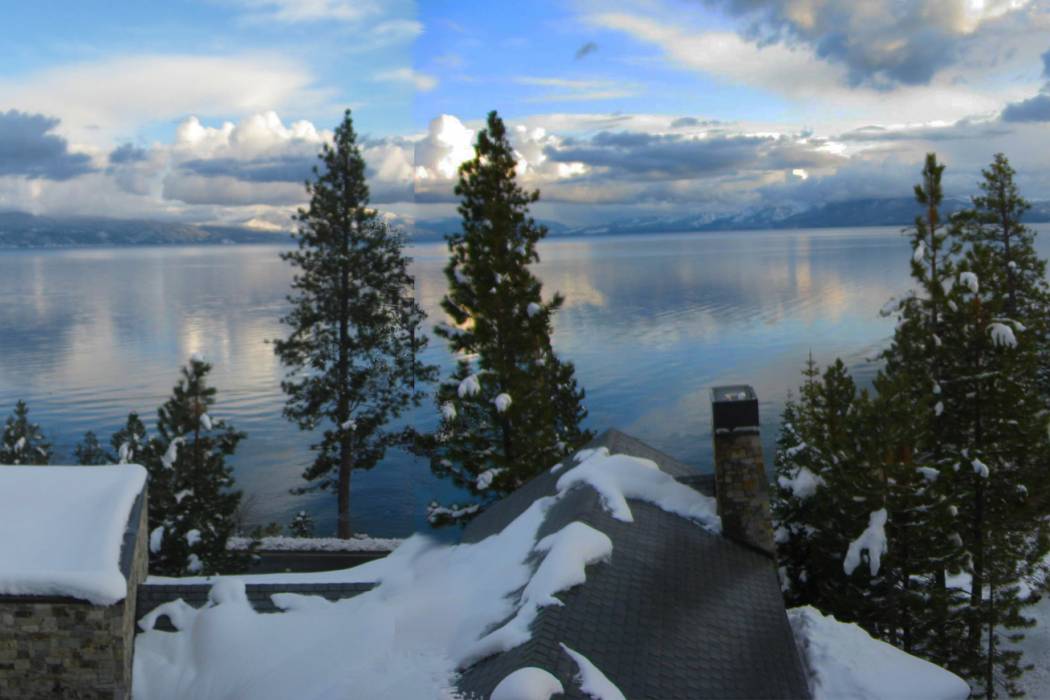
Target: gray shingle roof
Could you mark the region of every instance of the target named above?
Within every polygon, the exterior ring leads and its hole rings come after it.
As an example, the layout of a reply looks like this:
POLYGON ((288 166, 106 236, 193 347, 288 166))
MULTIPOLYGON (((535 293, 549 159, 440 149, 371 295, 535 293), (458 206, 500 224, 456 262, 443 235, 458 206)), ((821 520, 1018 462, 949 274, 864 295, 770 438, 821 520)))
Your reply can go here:
MULTIPOLYGON (((569 698, 584 698, 575 679, 579 669, 560 647, 562 643, 589 658, 628 698, 701 699, 809 698, 809 692, 787 618, 773 563, 767 556, 709 532, 695 524, 641 501, 629 500, 635 522, 626 524, 607 515, 593 489, 579 488, 565 495, 549 512, 538 536, 545 536, 577 520, 608 534, 613 543, 612 561, 587 567, 587 583, 558 594, 564 605, 543 608, 532 627, 532 639, 521 646, 482 660, 463 672, 458 685, 466 695, 487 698, 499 681, 520 667, 541 667, 560 679, 569 698)), ((463 541, 477 541, 501 529, 538 497, 553 494, 558 475, 542 474, 488 510, 466 528, 463 541)), ((594 442, 613 451, 651 458, 676 477, 686 477, 697 472, 620 433, 610 431, 594 442)))

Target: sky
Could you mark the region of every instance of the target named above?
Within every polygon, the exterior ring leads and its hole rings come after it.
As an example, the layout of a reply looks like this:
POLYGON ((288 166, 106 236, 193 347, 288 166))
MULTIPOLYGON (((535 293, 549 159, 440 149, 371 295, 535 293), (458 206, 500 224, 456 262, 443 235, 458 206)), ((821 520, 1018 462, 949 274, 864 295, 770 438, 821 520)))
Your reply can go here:
POLYGON ((1005 152, 1017 170, 1022 192, 1034 200, 1050 199, 1050 0, 535 0, 511 3, 473 0, 170 0, 165 3, 57 0, 46 3, 15 3, 6 9, 0 44, 0 210, 232 224, 283 230, 306 197, 303 183, 345 109, 350 109, 366 161, 374 207, 405 221, 455 216, 454 178, 489 110, 497 110, 510 127, 523 185, 542 191, 535 215, 578 226, 635 217, 721 214, 772 207, 790 210, 853 198, 909 196, 926 152, 936 151, 944 163, 947 195, 967 197, 996 152, 1005 152))

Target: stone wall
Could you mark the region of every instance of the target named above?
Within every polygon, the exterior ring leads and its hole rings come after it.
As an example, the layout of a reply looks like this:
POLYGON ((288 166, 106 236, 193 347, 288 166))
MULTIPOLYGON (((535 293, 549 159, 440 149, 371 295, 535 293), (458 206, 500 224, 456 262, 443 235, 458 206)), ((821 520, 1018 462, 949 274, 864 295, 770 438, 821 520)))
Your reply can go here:
POLYGON ((146 576, 148 560, 146 507, 141 508, 131 572, 127 575, 130 594, 123 601, 110 606, 96 606, 69 598, 23 597, 0 597, 0 698, 129 698, 131 692, 132 662, 136 616, 134 592, 146 576))

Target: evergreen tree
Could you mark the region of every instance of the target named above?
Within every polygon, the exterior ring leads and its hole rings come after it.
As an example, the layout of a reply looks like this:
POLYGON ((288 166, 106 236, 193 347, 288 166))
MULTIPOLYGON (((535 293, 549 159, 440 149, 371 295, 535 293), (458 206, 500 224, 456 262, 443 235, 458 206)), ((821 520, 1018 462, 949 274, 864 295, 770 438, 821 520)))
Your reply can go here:
POLYGON ((909 233, 912 248, 911 275, 919 289, 885 310, 899 316, 892 344, 882 355, 885 364, 875 382, 877 411, 871 422, 869 435, 876 436, 870 460, 880 479, 873 485, 888 508, 889 562, 900 566, 889 571, 896 578, 884 592, 910 624, 889 628, 882 637, 944 665, 952 666, 958 656, 958 621, 951 615, 962 593, 947 586, 948 574, 958 571, 965 554, 952 508, 954 501, 952 458, 948 445, 944 392, 956 377, 950 356, 955 325, 946 318, 957 309, 957 260, 962 249, 957 222, 945 221, 941 215, 943 166, 932 153, 927 155, 920 184, 915 186, 916 201, 922 210, 909 233))
POLYGON ((289 532, 292 537, 303 538, 310 538, 314 536, 314 521, 307 511, 299 511, 289 526, 289 532))
POLYGON ((78 464, 83 465, 100 465, 113 464, 115 460, 108 453, 98 439, 96 435, 93 431, 87 431, 84 436, 83 440, 74 448, 74 454, 78 464))
POLYGON ((52 446, 44 437, 38 425, 30 422, 28 416, 29 409, 24 401, 19 399, 12 414, 7 418, 0 441, 0 464, 15 465, 45 465, 49 463, 52 453, 52 446))
MULTIPOLYGON (((245 554, 226 550, 226 542, 235 529, 235 513, 242 494, 234 489, 233 470, 225 463, 245 436, 221 419, 213 419, 208 412, 215 400, 216 389, 205 381, 212 366, 195 355, 183 369, 171 396, 158 410, 157 433, 149 450, 142 454, 150 476, 151 573, 171 576, 228 574, 243 569, 247 562, 245 554)), ((130 433, 138 436, 137 427, 129 418, 130 433)))
POLYGON ((539 192, 526 192, 514 181, 517 162, 502 120, 492 111, 476 142, 474 158, 461 165, 455 193, 461 198, 458 210, 462 218, 462 230, 446 237, 451 258, 445 270, 450 289, 441 304, 453 323, 438 325, 436 333, 447 340, 451 351, 461 358, 451 378, 440 386, 436 397, 443 417, 435 441, 428 446, 434 473, 449 477, 483 501, 449 508, 431 504, 430 520, 437 525, 470 517, 487 501, 512 491, 589 440, 592 434, 579 426, 587 414, 573 365, 556 357, 551 344, 552 318, 565 299, 558 293, 545 303, 540 282, 528 267, 539 260, 537 245, 548 233, 529 216, 528 206, 538 200, 539 192))
POLYGON ((338 501, 338 537, 351 537, 350 490, 352 469, 372 469, 402 437, 385 429, 387 424, 423 398, 422 384, 433 379, 437 370, 420 362, 418 355, 427 340, 417 331, 425 315, 412 296, 414 281, 409 274, 403 236, 389 229, 376 211, 368 208, 369 192, 365 177, 365 163, 358 148, 349 109, 335 132, 333 146, 325 145, 320 156, 325 170, 314 170, 315 180, 306 185, 310 200, 309 208, 299 210, 298 249, 281 255, 297 269, 290 298, 293 309, 282 321, 291 329, 288 338, 275 341, 275 351, 290 372, 281 386, 288 397, 284 413, 304 430, 324 429, 320 442, 312 446, 317 456, 302 476, 316 488, 336 490, 338 501))
POLYGON ((847 535, 860 520, 845 483, 848 473, 856 469, 855 426, 856 404, 859 400, 854 383, 839 360, 821 375, 811 357, 803 371, 804 380, 797 399, 789 399, 785 404, 774 459, 776 483, 772 502, 781 579, 789 606, 812 605, 841 619, 856 619, 861 596, 848 587, 842 572, 842 555, 848 544, 847 535))
MULTIPOLYGON (((153 440, 149 435, 146 426, 141 420, 137 412, 130 412, 123 427, 111 436, 110 444, 116 455, 116 461, 121 464, 136 463, 145 465, 156 458, 153 440)), ((151 483, 151 497, 156 491, 155 485, 151 483)))

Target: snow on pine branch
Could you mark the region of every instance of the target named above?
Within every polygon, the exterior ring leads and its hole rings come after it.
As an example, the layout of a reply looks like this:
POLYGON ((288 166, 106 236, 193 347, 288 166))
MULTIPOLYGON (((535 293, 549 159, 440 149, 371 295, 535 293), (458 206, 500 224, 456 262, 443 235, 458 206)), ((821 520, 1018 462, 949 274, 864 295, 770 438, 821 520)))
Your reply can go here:
POLYGON ((502 393, 494 398, 494 403, 499 413, 504 413, 508 410, 512 403, 512 399, 510 395, 506 393, 502 393))
POLYGON ((165 468, 170 469, 172 468, 178 457, 178 447, 186 441, 183 437, 175 437, 169 444, 169 445, 161 459, 162 464, 165 468))
POLYGON ((979 290, 979 283, 977 275, 972 272, 966 271, 959 274, 959 284, 960 284, 968 288, 971 293, 977 294, 979 290))
POLYGON ((880 567, 881 556, 887 552, 887 541, 884 527, 887 521, 888 515, 886 508, 870 513, 868 525, 858 538, 852 541, 849 546, 843 564, 844 572, 850 576, 861 562, 861 553, 866 550, 868 554, 870 572, 872 576, 877 575, 880 567))
POLYGON ((481 387, 479 379, 475 373, 465 378, 459 383, 457 391, 459 397, 464 398, 468 396, 475 396, 480 393, 481 387))
POLYGON ((784 489, 791 492, 797 498, 803 500, 813 496, 821 486, 825 485, 823 478, 815 474, 806 467, 802 466, 791 477, 785 476, 779 477, 778 484, 784 489))
POLYGON ((1001 347, 1005 347, 1014 348, 1018 344, 1012 328, 1004 323, 998 322, 993 322, 988 326, 988 330, 991 336, 994 345, 1001 347))

